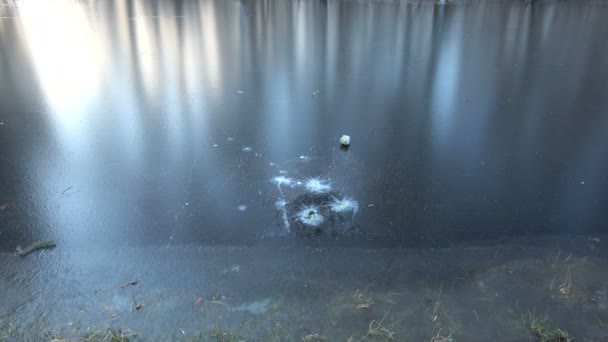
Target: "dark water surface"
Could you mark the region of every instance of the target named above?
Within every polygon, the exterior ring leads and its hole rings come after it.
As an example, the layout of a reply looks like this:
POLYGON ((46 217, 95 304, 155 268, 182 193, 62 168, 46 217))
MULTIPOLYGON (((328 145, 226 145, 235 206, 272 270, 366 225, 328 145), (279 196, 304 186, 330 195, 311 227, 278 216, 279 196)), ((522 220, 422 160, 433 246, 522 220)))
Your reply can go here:
POLYGON ((600 232, 608 226, 608 102, 605 95, 608 78, 608 6, 590 3, 488 4, 449 6, 338 2, 191 1, 177 2, 135 1, 33 2, 2 5, 0 25, 0 199, 7 207, 0 212, 2 249, 12 249, 17 242, 52 237, 65 245, 198 244, 240 244, 283 233, 281 216, 274 204, 280 197, 290 202, 306 192, 306 188, 283 186, 283 196, 271 179, 283 175, 299 181, 315 176, 329 180, 338 197, 349 196, 360 206, 353 225, 365 240, 392 246, 458 241, 518 234, 600 232), (338 138, 344 133, 353 137, 349 151, 339 150, 338 138))
POLYGON ((149 340, 179 340, 221 324, 240 330, 243 336, 291 336, 294 341, 307 334, 321 333, 331 341, 360 340, 372 320, 382 321, 403 336, 422 341, 452 331, 465 341, 529 340, 530 330, 521 318, 532 313, 544 314, 590 341, 608 337, 608 283, 605 244, 608 220, 608 5, 602 2, 484 3, 442 6, 424 3, 325 1, 0 1, 0 314, 0 339, 36 340, 42 329, 76 325, 125 324, 148 333, 149 340), (54 239, 58 247, 19 259, 11 251, 39 239, 54 239), (355 309, 357 292, 374 299, 373 309, 355 309), (341 150, 338 140, 343 133, 351 136, 351 147, 341 150), (215 303, 203 310, 193 304, 199 297, 215 303), (141 284, 123 289, 118 286, 135 279, 141 284))

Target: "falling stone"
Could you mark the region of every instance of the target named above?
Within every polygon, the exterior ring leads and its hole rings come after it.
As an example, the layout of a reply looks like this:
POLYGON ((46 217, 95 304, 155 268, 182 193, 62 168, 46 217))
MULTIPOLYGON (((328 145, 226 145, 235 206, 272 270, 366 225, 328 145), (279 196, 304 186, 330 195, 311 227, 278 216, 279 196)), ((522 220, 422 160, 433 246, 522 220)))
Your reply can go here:
POLYGON ((342 135, 342 138, 341 136, 340 141, 341 145, 345 146, 349 146, 350 142, 350 136, 346 135, 342 135))

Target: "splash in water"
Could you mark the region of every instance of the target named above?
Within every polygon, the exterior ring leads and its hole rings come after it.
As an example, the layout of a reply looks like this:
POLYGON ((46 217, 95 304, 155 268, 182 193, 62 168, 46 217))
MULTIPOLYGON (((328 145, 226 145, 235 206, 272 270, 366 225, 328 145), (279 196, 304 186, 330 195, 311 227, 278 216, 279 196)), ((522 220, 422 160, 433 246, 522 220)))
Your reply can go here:
POLYGON ((349 197, 345 197, 340 200, 334 197, 333 196, 332 201, 329 205, 331 211, 338 213, 353 212, 353 218, 357 214, 359 207, 358 202, 349 197))
POLYGON ((298 220, 303 223, 310 226, 317 226, 324 222, 324 218, 319 211, 319 207, 312 205, 314 206, 306 206, 298 212, 297 217, 298 220))
POLYGON ((244 146, 242 149, 243 152, 251 152, 252 150, 252 148, 248 146, 244 146))
POLYGON ((293 179, 285 176, 277 176, 272 179, 272 181, 276 186, 277 184, 278 190, 282 192, 281 186, 284 185, 286 185, 292 187, 294 186, 295 182, 293 179))
POLYGON ((311 192, 316 193, 325 193, 331 191, 331 187, 328 180, 324 180, 318 177, 313 177, 315 178, 310 178, 306 180, 305 185, 306 189, 311 192))

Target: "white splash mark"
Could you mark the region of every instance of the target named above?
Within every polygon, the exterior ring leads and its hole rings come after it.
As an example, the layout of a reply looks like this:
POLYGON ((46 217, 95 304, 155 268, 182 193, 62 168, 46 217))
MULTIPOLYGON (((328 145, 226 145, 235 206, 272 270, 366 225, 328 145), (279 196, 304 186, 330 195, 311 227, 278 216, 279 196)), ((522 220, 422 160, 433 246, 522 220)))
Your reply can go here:
POLYGON ((359 209, 358 202, 349 197, 345 197, 340 200, 334 197, 329 206, 332 211, 338 213, 343 213, 353 211, 353 218, 357 213, 359 209))
POLYGON ((275 202, 275 208, 281 212, 282 216, 283 223, 285 228, 289 234, 291 233, 290 226, 290 225, 287 214, 286 207, 287 202, 283 199, 280 199, 275 202))
POLYGON ((284 170, 280 170, 279 173, 282 174, 288 174, 288 171, 284 170))
POLYGON ((294 186, 295 182, 292 178, 287 177, 283 176, 279 176, 275 177, 271 180, 278 188, 281 193, 282 193, 281 185, 286 185, 292 187, 294 186))
POLYGON ((315 193, 325 193, 331 191, 331 187, 328 180, 325 180, 318 177, 314 177, 306 180, 305 186, 308 191, 315 193))
POLYGON ((247 206, 245 205, 239 205, 238 208, 239 211, 243 211, 247 210, 247 206))
POLYGON ((232 142, 233 140, 234 142, 234 138, 230 137, 228 137, 227 140, 232 142))
POLYGON ((285 208, 287 203, 284 199, 280 199, 275 202, 275 208, 278 210, 285 210, 285 208))
POLYGON ((317 206, 311 205, 313 206, 306 206, 298 212, 297 217, 298 221, 299 220, 306 225, 317 226, 324 222, 324 217, 320 214, 317 206))
POLYGON ((306 162, 311 160, 312 159, 308 156, 304 155, 301 155, 300 154, 299 159, 306 162))
POLYGON ((240 90, 238 90, 237 93, 242 94, 244 94, 244 91, 240 90))
POLYGON ((237 273, 240 272, 240 265, 235 265, 230 268, 222 271, 223 274, 227 274, 231 272, 237 273))
POLYGON ((245 303, 232 309, 232 310, 237 311, 244 311, 248 312, 252 314, 262 314, 266 312, 270 308, 271 300, 272 299, 266 298, 268 299, 263 299, 259 300, 249 303, 245 303))
POLYGON ((242 149, 243 152, 251 152, 252 150, 252 148, 247 146, 244 146, 242 149))

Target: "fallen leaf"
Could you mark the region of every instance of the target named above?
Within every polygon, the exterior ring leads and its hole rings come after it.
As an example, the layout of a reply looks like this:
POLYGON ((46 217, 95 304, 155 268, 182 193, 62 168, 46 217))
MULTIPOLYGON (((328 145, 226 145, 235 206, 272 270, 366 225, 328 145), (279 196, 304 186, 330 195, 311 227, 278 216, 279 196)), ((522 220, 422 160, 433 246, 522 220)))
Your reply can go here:
POLYGON ((120 288, 125 288, 129 286, 133 286, 137 285, 139 281, 137 279, 136 281, 130 282, 120 286, 120 288))

